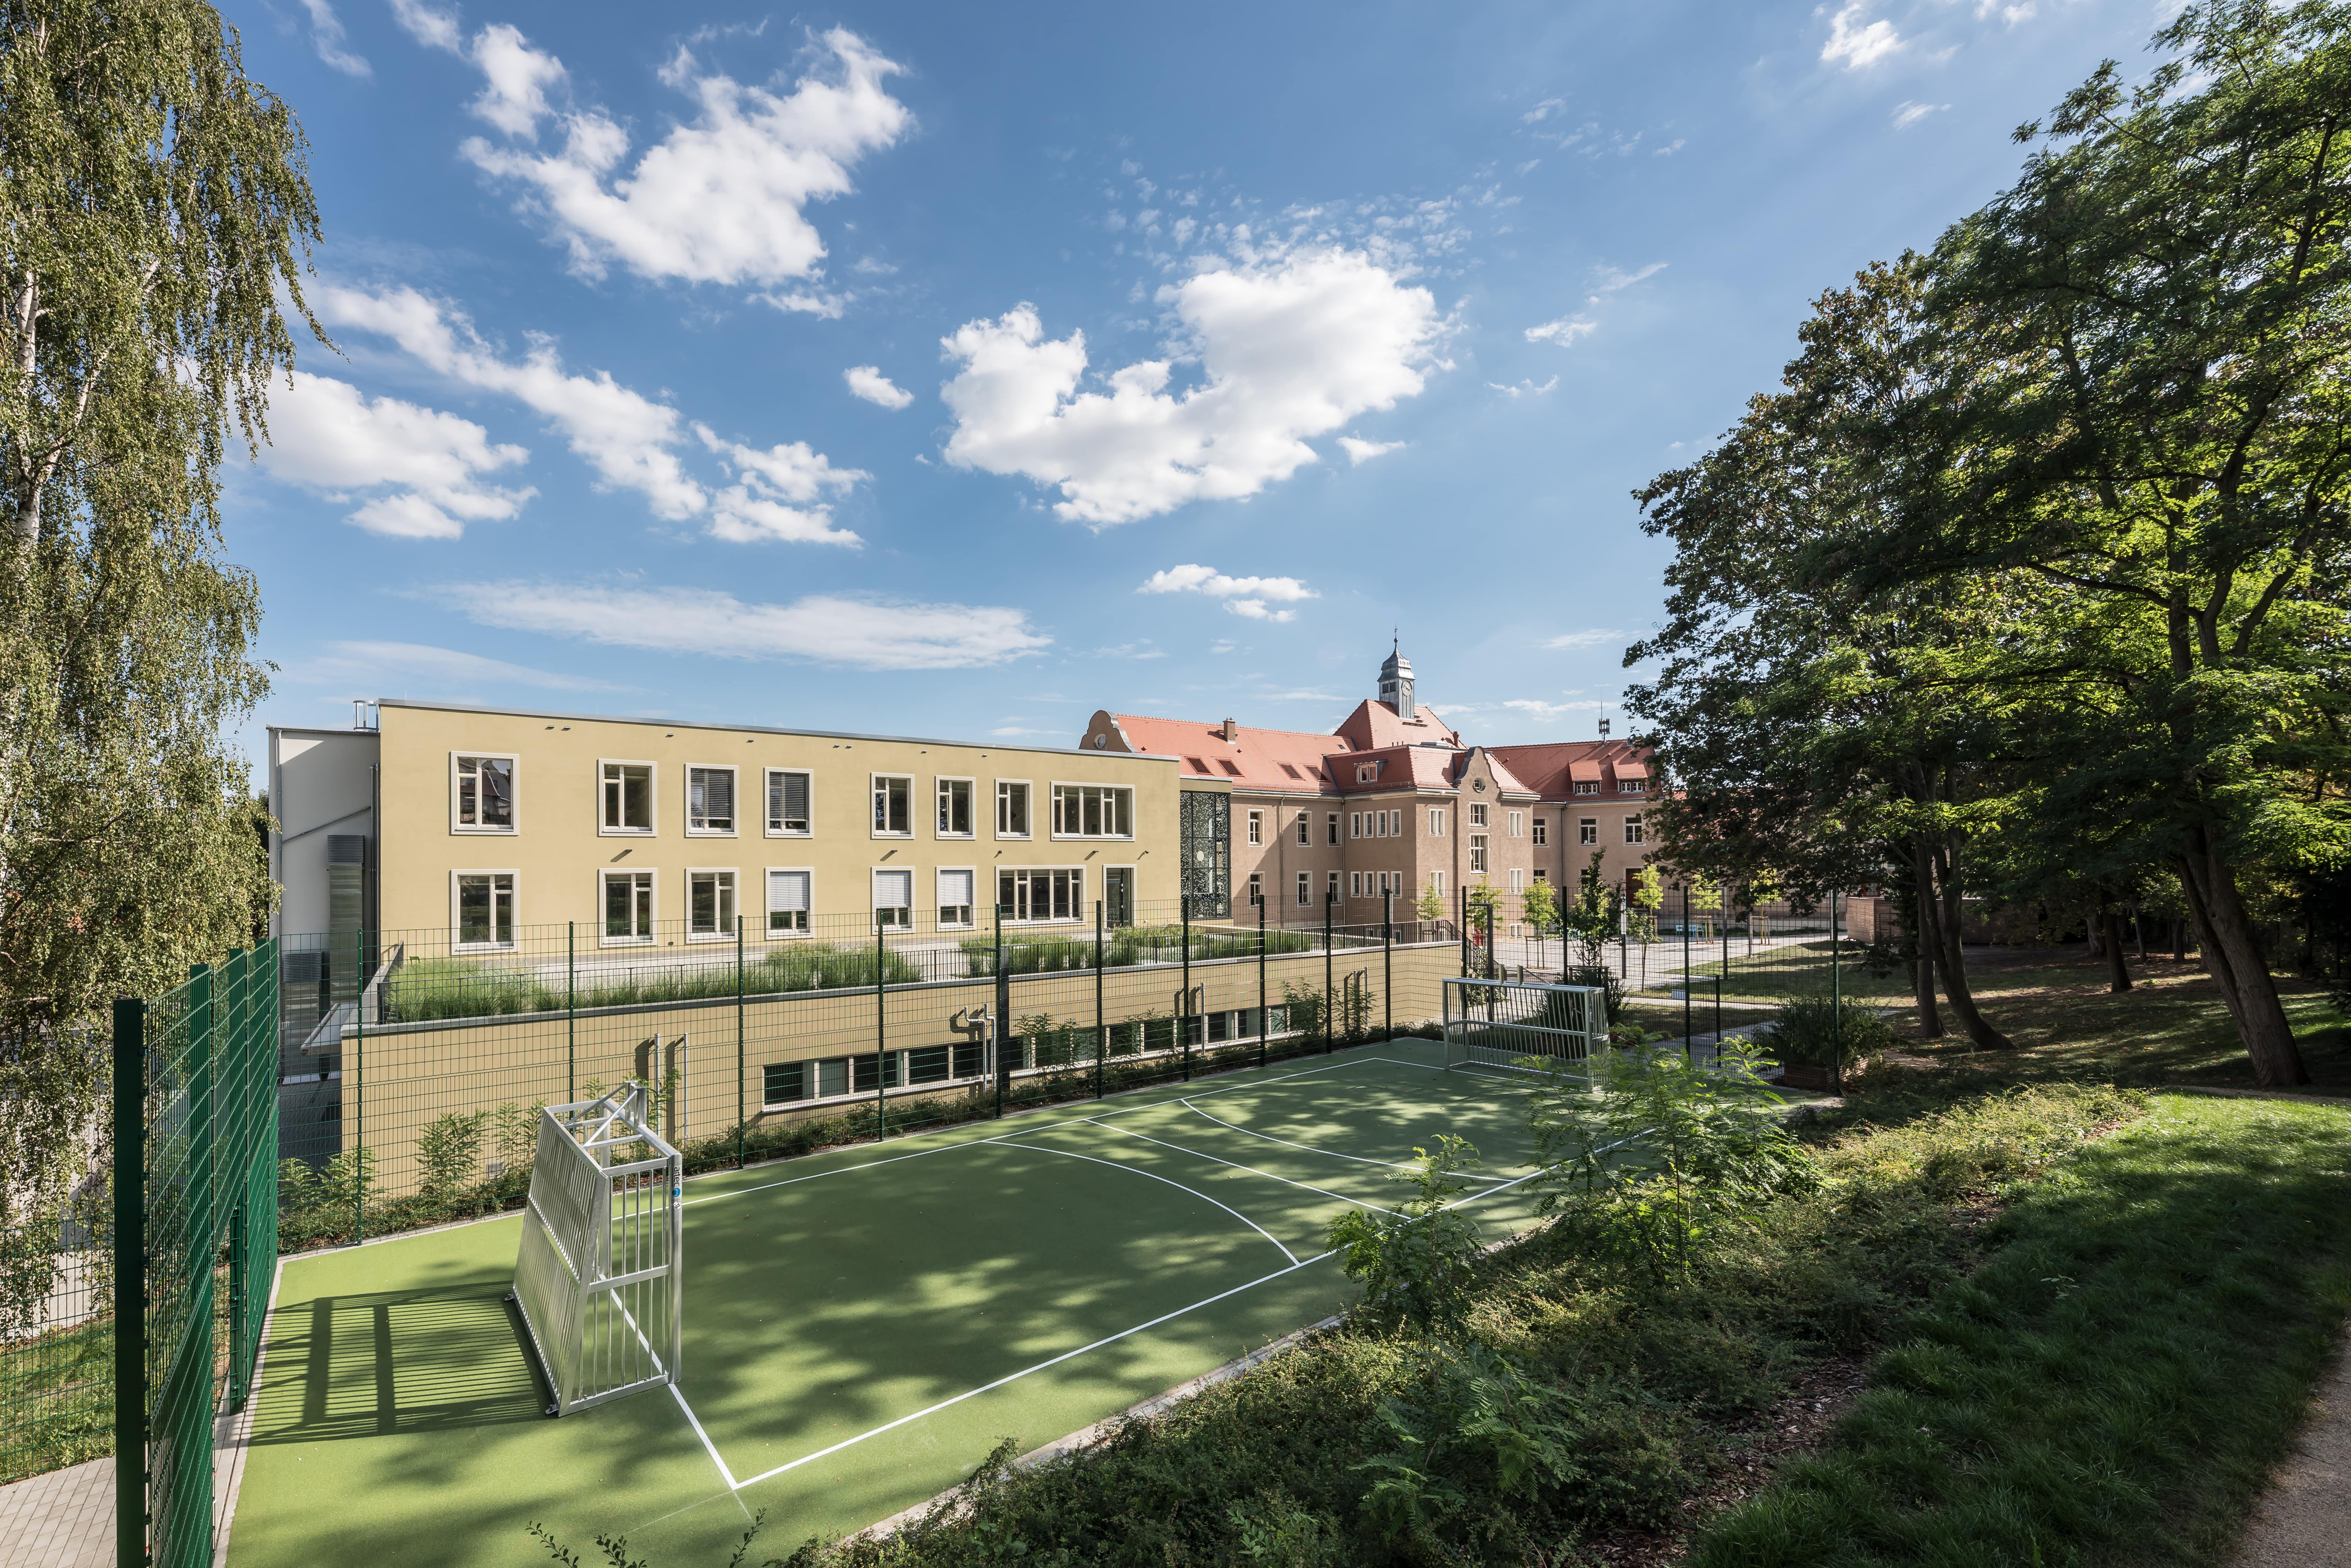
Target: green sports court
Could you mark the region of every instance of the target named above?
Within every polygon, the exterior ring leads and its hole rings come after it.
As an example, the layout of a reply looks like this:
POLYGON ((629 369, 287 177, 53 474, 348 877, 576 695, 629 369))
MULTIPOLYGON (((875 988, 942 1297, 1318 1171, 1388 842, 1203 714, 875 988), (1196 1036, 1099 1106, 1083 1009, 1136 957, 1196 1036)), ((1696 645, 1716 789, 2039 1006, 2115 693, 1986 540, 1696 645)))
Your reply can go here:
POLYGON ((1440 1132, 1466 1135, 1484 1155, 1463 1203, 1499 1236, 1532 1218, 1524 1080, 1468 1067, 1447 1070, 1437 1044, 1406 1039, 696 1179, 684 1187, 681 1381, 555 1418, 508 1291, 522 1224, 517 1216, 286 1260, 279 1277, 228 1557, 232 1568, 284 1568, 337 1561, 390 1564, 493 1564, 547 1561, 527 1527, 540 1521, 578 1549, 611 1531, 660 1568, 724 1562, 754 1515, 765 1511, 765 1552, 872 1524, 956 1484, 1003 1437, 1029 1449, 1078 1430, 1343 1308, 1355 1293, 1322 1242, 1328 1220, 1352 1207, 1397 1205, 1401 1166, 1440 1132))

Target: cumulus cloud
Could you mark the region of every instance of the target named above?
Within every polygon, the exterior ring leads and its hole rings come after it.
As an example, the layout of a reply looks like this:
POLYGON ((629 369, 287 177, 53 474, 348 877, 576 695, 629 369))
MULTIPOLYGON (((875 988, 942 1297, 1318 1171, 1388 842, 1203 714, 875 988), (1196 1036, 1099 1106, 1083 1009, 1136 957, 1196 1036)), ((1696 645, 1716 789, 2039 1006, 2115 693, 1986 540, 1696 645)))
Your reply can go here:
POLYGON ((405 685, 407 695, 459 700, 456 694, 479 686, 517 685, 557 691, 608 691, 626 689, 601 680, 538 670, 465 652, 430 645, 384 641, 337 641, 327 643, 321 655, 291 663, 286 673, 290 679, 308 684, 343 685, 371 695, 405 685))
POLYGON ((1598 329, 1599 312, 1610 297, 1666 269, 1667 263, 1656 262, 1631 272, 1604 265, 1593 269, 1593 282, 1583 310, 1524 329, 1524 338, 1531 342, 1552 342, 1565 349, 1598 329))
POLYGON ((1403 448, 1407 444, 1404 442, 1375 443, 1351 436, 1340 436, 1337 444, 1345 451, 1351 461, 1351 465, 1358 465, 1379 456, 1403 448))
POLYGON ((1523 378, 1519 383, 1508 385, 1489 382, 1489 388, 1514 399, 1526 395, 1542 395, 1553 391, 1559 383, 1560 377, 1556 373, 1541 383, 1536 383, 1530 378, 1523 378))
POLYGON ((452 53, 462 53, 462 35, 455 14, 423 5, 420 0, 391 0, 392 8, 398 24, 421 44, 452 53))
POLYGON ((1272 609, 1268 601, 1297 602, 1320 596, 1299 580, 1287 577, 1231 577, 1205 565, 1185 564, 1155 572, 1136 591, 1146 594, 1194 592, 1225 601, 1227 611, 1247 618, 1279 622, 1294 620, 1295 612, 1272 609))
MULTIPOLYGON (((821 36, 821 64, 781 93, 702 69, 683 48, 661 76, 695 100, 698 113, 631 161, 630 132, 601 107, 553 111, 545 90, 563 78, 561 62, 531 47, 507 26, 483 30, 471 53, 489 82, 475 110, 509 139, 505 146, 472 137, 460 151, 487 174, 520 187, 523 209, 540 216, 569 251, 573 271, 601 277, 613 263, 646 277, 735 285, 781 285, 819 277, 828 251, 803 208, 852 190, 852 169, 865 153, 892 146, 912 125, 911 112, 883 84, 901 68, 845 28, 821 36), (561 132, 559 146, 549 152, 517 144, 537 140, 540 120, 552 116, 561 132)), ((780 289, 760 296, 778 308, 839 314, 839 298, 799 289, 780 289)))
POLYGON ((1891 116, 1891 123, 1896 130, 1905 129, 1933 113, 1947 110, 1952 107, 1949 104, 1930 104, 1906 100, 1896 108, 1891 116))
POLYGON ((311 22, 313 47, 320 60, 331 68, 357 78, 367 78, 372 74, 369 61, 345 49, 346 36, 344 28, 329 0, 301 0, 311 22))
POLYGON ((946 358, 960 367, 942 392, 957 423, 944 453, 956 465, 1027 477, 1060 489, 1059 516, 1101 527, 1156 516, 1194 500, 1249 497, 1319 458, 1306 438, 1327 434, 1357 416, 1421 392, 1441 325, 1429 290, 1407 286, 1362 251, 1312 248, 1216 266, 1157 293, 1179 326, 1165 355, 1112 371, 1103 392, 1080 390, 1089 361, 1082 332, 1049 340, 1035 308, 1023 304, 995 320, 973 320, 942 341, 946 358), (1200 383, 1177 393, 1167 390, 1178 361, 1199 363, 1200 383))
POLYGON ((856 397, 891 410, 901 410, 910 405, 914 399, 914 393, 895 385, 876 366, 865 365, 849 368, 843 373, 848 389, 856 397))
POLYGON ((1524 336, 1529 342, 1551 341, 1566 348, 1597 329, 1597 319, 1588 314, 1556 319, 1525 329, 1524 336))
POLYGON ((1862 70, 1905 47, 1893 24, 1883 18, 1865 24, 1861 22, 1868 0, 1852 0, 1832 17, 1831 33, 1820 57, 1823 62, 1844 65, 1848 70, 1862 70))
POLYGON ((926 670, 993 666, 1043 650, 1050 642, 1019 609, 813 594, 788 603, 747 602, 721 591, 491 580, 447 585, 437 597, 479 623, 659 652, 757 660, 786 659, 877 670, 926 670))
POLYGON ((272 476, 341 501, 366 497, 346 520, 371 531, 402 538, 457 539, 468 521, 501 520, 514 517, 535 491, 528 487, 509 489, 485 483, 480 476, 527 461, 528 453, 520 445, 490 444, 484 428, 458 416, 387 397, 371 400, 348 382, 295 371, 289 385, 275 392, 270 404, 270 443, 262 450, 261 464, 272 476))
POLYGON ((1626 633, 1615 629, 1590 629, 1562 634, 1547 640, 1542 645, 1545 649, 1559 650, 1597 646, 1622 640, 1626 633))
POLYGON ((727 542, 811 542, 859 548, 862 542, 855 532, 832 528, 830 504, 820 498, 828 491, 844 493, 872 476, 862 470, 832 468, 828 458, 803 443, 780 444, 764 451, 719 438, 707 426, 695 427, 703 444, 729 465, 738 481, 714 495, 708 533, 727 542))

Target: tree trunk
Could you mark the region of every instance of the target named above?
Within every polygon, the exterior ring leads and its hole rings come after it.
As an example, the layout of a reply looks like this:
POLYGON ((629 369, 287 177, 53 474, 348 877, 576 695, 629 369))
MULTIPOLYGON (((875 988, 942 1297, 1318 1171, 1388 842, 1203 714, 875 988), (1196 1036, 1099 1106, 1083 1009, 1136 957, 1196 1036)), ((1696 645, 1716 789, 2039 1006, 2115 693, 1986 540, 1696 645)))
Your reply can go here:
POLYGON ((2170 928, 2173 948, 2173 959, 2177 962, 2184 962, 2186 957, 2186 924, 2177 914, 2167 917, 2170 928))
POLYGON ((2131 911, 2131 925, 2138 958, 2142 964, 2147 962, 2148 956, 2145 921, 2138 904, 2134 901, 2131 911))
MULTIPOLYGON (((1922 920, 1914 920, 1910 939, 1917 955, 1913 967, 1917 1011, 1921 1035, 1928 1040, 1943 1039, 1947 1032, 1937 1004, 1933 948, 1922 920)), ((1932 897, 1932 888, 1922 876, 1917 885, 1914 914, 1924 909, 1932 897)))
POLYGON ((2190 828, 2184 852, 2175 860, 2208 973, 2215 979, 2254 1069, 2257 1082, 2265 1087, 2292 1087, 2310 1081, 2236 883, 2234 868, 2213 844, 2201 825, 2190 828))
POLYGON ((2133 984, 2123 948, 2123 940, 2119 918, 2111 901, 2102 895, 2099 911, 2099 923, 2109 975, 2109 992, 2118 994, 2131 990, 2133 984))
POLYGON ((1945 847, 1930 849, 1924 838, 1914 840, 1913 852, 1924 894, 1920 903, 1921 923, 1928 935, 1945 994, 1964 1031, 1980 1050, 2013 1050, 2014 1042, 1985 1019, 1976 1008, 1964 973, 1959 932, 1963 906, 1950 852, 1945 847))

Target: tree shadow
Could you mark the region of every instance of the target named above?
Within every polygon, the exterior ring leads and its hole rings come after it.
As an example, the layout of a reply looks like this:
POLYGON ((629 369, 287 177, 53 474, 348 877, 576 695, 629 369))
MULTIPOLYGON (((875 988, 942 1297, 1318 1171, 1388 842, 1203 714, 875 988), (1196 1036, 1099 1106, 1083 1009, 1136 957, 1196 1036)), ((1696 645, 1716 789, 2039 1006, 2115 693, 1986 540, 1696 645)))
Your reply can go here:
POLYGON ((544 1419, 549 1396, 517 1312, 499 1291, 476 1286, 462 1291, 429 1288, 361 1294, 323 1295, 277 1317, 254 1444, 268 1445, 469 1428, 544 1419))

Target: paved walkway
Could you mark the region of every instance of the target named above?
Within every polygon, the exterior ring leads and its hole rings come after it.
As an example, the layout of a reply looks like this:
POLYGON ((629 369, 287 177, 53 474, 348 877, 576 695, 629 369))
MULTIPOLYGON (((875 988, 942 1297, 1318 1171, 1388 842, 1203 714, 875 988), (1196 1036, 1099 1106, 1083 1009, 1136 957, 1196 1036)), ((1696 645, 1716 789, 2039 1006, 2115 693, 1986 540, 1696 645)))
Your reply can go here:
POLYGON ((110 1457, 34 1477, 0 1488, 0 1565, 18 1568, 114 1568, 114 1460, 110 1457))
POLYGON ((2273 1476, 2271 1487, 2256 1508, 2233 1561, 2233 1568, 2351 1568, 2351 1351, 2346 1351, 2321 1384, 2296 1449, 2273 1476))

